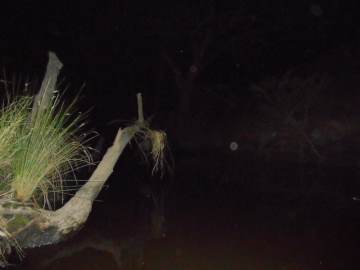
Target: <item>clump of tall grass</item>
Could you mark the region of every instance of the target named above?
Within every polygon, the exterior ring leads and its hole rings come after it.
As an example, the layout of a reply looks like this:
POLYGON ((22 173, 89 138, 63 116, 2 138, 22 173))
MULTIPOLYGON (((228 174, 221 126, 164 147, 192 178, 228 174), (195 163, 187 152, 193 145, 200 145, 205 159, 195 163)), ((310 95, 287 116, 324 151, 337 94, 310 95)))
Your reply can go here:
POLYGON ((12 173, 11 168, 12 162, 16 152, 16 142, 18 135, 28 116, 29 108, 31 105, 31 99, 28 97, 21 97, 8 104, 4 104, 0 110, 0 178, 0 193, 2 194, 9 189, 9 182, 12 173))
POLYGON ((80 122, 82 117, 78 115, 74 117, 73 108, 74 102, 67 106, 62 105, 59 97, 55 96, 51 101, 49 106, 43 110, 39 110, 33 115, 32 105, 33 99, 30 97, 24 97, 18 98, 0 111, 0 166, 1 178, 0 193, 10 192, 17 201, 26 202, 33 200, 37 202, 41 201, 47 203, 50 192, 63 192, 64 175, 72 171, 81 166, 88 164, 91 160, 87 147, 85 147, 77 135, 82 124, 80 122))

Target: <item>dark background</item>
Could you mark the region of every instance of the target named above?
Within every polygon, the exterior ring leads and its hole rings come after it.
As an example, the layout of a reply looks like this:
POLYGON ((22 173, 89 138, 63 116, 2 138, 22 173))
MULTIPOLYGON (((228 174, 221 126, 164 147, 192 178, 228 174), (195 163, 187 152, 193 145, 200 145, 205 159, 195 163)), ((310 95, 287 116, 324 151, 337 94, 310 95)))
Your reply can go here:
MULTIPOLYGON (((171 168, 162 179, 159 175, 151 176, 151 165, 146 165, 134 144, 122 155, 107 188, 102 192, 83 235, 106 232, 111 239, 123 229, 122 237, 135 234, 154 209, 153 202, 143 192, 145 186, 158 196, 165 196, 166 238, 145 243, 145 269, 173 269, 314 269, 347 269, 360 264, 357 258, 360 219, 357 201, 359 194, 360 97, 359 93, 360 51, 359 4, 355 1, 266 1, 262 0, 242 1, 87 1, 14 1, 12 5, 3 4, 0 13, 0 63, 10 80, 14 73, 19 81, 31 81, 34 88, 41 81, 47 62, 47 51, 54 51, 64 64, 62 75, 67 98, 75 97, 84 84, 78 110, 89 111, 87 128, 100 134, 92 143, 102 154, 111 143, 118 128, 136 119, 136 93, 143 93, 145 113, 151 120, 152 127, 166 131, 170 147, 167 155, 171 168)), ((73 257, 72 269, 91 269, 81 257, 73 257)), ((59 259, 54 269, 70 268, 64 259, 59 259)), ((94 268, 103 254, 92 255, 94 268)))

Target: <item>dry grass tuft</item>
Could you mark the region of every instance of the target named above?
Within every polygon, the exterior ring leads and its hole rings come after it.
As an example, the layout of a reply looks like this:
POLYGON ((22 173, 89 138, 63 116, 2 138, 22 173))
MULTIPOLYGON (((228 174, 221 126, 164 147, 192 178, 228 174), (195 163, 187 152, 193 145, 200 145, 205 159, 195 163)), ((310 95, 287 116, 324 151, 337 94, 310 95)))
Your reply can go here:
POLYGON ((167 170, 170 169, 167 159, 165 154, 168 148, 167 137, 166 132, 159 130, 153 130, 149 128, 147 124, 145 124, 138 133, 135 137, 136 142, 144 156, 146 160, 151 159, 152 161, 152 174, 160 173, 161 178, 167 170))

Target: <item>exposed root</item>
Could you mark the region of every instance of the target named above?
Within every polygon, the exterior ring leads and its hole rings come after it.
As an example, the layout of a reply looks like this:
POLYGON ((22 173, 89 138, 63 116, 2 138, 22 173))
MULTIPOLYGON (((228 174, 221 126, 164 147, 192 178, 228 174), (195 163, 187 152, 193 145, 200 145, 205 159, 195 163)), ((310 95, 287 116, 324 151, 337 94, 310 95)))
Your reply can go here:
POLYGON ((160 173, 161 178, 169 166, 166 158, 165 153, 167 149, 167 136, 165 132, 161 130, 153 130, 148 128, 146 124, 136 136, 135 140, 146 160, 150 157, 152 161, 152 174, 160 173))

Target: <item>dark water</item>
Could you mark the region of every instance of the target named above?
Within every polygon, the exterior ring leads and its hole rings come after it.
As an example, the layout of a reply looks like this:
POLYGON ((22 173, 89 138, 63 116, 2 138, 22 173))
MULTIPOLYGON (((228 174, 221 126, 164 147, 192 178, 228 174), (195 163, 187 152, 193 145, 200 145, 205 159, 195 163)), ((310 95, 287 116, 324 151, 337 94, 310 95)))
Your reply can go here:
POLYGON ((318 168, 294 165, 255 165, 244 161, 238 166, 225 158, 216 161, 207 156, 207 162, 196 163, 188 159, 180 164, 181 171, 177 170, 168 204, 166 237, 150 240, 143 225, 145 220, 138 219, 134 205, 129 203, 131 196, 117 193, 107 194, 102 202, 97 203, 88 223, 78 235, 61 245, 28 251, 26 259, 16 268, 23 269, 147 269, 151 270, 252 269, 276 270, 283 269, 360 269, 360 203, 353 199, 357 190, 358 169, 354 167, 334 167, 318 168))

